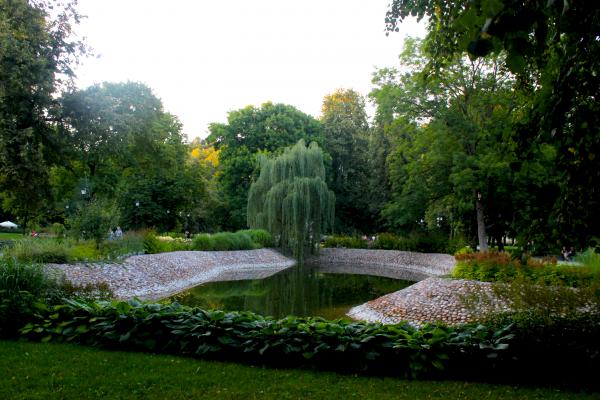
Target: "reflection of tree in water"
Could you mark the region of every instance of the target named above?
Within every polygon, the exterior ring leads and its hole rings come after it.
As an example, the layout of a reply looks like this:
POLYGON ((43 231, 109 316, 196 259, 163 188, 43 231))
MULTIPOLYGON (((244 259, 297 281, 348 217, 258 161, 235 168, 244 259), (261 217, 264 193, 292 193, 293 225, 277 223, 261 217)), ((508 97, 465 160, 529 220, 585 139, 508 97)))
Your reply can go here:
POLYGON ((365 275, 343 274, 321 274, 316 267, 298 266, 281 272, 266 279, 209 283, 172 297, 171 299, 188 305, 211 309, 238 310, 249 310, 260 314, 281 317, 289 315, 302 316, 323 316, 329 318, 338 318, 343 316, 350 307, 403 288, 412 283, 393 279, 365 275))

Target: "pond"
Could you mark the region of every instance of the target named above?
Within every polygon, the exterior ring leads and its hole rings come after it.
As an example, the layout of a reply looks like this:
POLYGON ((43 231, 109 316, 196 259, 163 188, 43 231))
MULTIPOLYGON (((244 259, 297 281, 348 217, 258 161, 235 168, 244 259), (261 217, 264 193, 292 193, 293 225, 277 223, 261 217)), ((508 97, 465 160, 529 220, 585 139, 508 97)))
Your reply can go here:
POLYGON ((208 309, 220 309, 230 311, 248 311, 280 318, 290 315, 301 316, 318 316, 330 319, 343 318, 350 308, 381 296, 410 286, 413 282, 383 277, 354 274, 326 273, 319 271, 319 267, 295 266, 264 279, 217 282, 203 284, 185 292, 173 296, 169 299, 183 304, 208 309))

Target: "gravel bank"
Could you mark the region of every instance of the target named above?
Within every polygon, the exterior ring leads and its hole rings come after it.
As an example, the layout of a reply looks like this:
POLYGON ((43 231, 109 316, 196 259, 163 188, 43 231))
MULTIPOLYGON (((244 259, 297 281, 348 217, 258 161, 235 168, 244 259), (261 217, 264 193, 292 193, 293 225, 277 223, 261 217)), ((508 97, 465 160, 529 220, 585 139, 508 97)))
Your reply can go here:
POLYGON ((490 283, 462 280, 455 280, 439 278, 428 278, 404 289, 381 297, 353 308, 348 312, 348 316, 358 320, 388 324, 394 324, 405 320, 416 326, 420 326, 426 323, 440 322, 451 325, 465 323, 474 321, 484 313, 506 310, 508 306, 494 298, 490 283), (465 299, 470 306, 465 306, 465 299))
POLYGON ((85 285, 89 283, 106 282, 118 299, 129 299, 135 297, 145 300, 156 300, 206 282, 263 278, 295 265, 295 261, 271 249, 257 249, 259 250, 210 252, 188 251, 133 256, 118 264, 100 263, 78 264, 49 264, 50 268, 64 272, 67 280, 77 284, 85 285))
POLYGON ((321 249, 318 257, 311 258, 306 262, 319 264, 324 272, 353 273, 381 276, 405 280, 418 281, 431 277, 446 275, 450 273, 455 264, 455 257, 445 254, 420 253, 401 251, 385 250, 352 249, 332 248, 321 249))

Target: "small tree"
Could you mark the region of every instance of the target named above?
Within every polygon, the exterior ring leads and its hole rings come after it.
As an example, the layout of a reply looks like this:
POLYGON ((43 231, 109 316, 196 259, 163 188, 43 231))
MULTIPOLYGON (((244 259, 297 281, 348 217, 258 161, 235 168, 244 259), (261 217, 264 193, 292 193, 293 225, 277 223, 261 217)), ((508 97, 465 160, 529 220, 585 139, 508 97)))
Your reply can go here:
POLYGON ((314 141, 307 147, 303 139, 295 145, 285 149, 283 154, 275 158, 260 157, 260 177, 251 185, 248 198, 247 217, 248 225, 252 228, 266 229, 272 234, 279 247, 292 252, 299 262, 303 262, 304 256, 307 252, 314 254, 322 232, 333 227, 335 199, 333 192, 329 190, 325 181, 325 171, 322 151, 314 141))
POLYGON ((113 204, 94 199, 80 208, 74 216, 68 219, 68 222, 71 227, 73 233, 79 238, 95 240, 97 246, 99 246, 103 239, 108 236, 108 231, 113 228, 118 220, 118 215, 113 204))

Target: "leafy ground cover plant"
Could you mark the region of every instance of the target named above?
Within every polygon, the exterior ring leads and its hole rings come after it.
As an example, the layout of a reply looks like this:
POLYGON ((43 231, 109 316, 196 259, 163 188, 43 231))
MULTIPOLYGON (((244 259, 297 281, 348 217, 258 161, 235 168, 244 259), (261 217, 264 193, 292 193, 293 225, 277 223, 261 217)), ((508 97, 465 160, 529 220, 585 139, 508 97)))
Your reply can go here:
POLYGON ((39 264, 23 263, 12 258, 0 259, 0 337, 11 337, 15 335, 17 330, 28 317, 40 304, 59 304, 66 297, 90 300, 97 299, 107 299, 113 297, 107 285, 102 283, 84 286, 76 286, 64 280, 63 276, 48 270, 39 264))
POLYGON ((23 336, 33 340, 73 342, 111 348, 131 349, 290 366, 316 366, 353 371, 371 370, 405 376, 433 376, 451 365, 455 367, 467 361, 463 356, 476 357, 484 362, 505 350, 512 337, 506 328, 494 333, 483 327, 464 329, 430 325, 417 329, 406 324, 386 325, 344 321, 329 321, 319 318, 301 318, 289 317, 279 320, 264 317, 248 312, 207 311, 175 304, 144 304, 136 301, 88 303, 70 300, 66 304, 51 307, 41 306, 31 321, 21 331, 23 336))
POLYGON ((289 317, 278 320, 246 312, 209 311, 172 304, 144 304, 136 301, 124 302, 84 302, 72 300, 63 305, 51 306, 40 305, 29 321, 20 331, 23 337, 33 340, 79 343, 107 348, 169 353, 205 358, 283 366, 328 368, 344 372, 367 372, 410 377, 438 377, 495 381, 533 381, 575 382, 593 386, 596 381, 594 372, 600 367, 600 344, 596 339, 600 331, 600 318, 587 316, 577 317, 568 316, 549 325, 543 320, 502 315, 485 323, 451 327, 428 324, 419 330, 407 324, 387 325, 339 320, 327 321, 320 318, 301 318, 289 317), (519 362, 526 362, 527 369, 521 366, 519 362))

